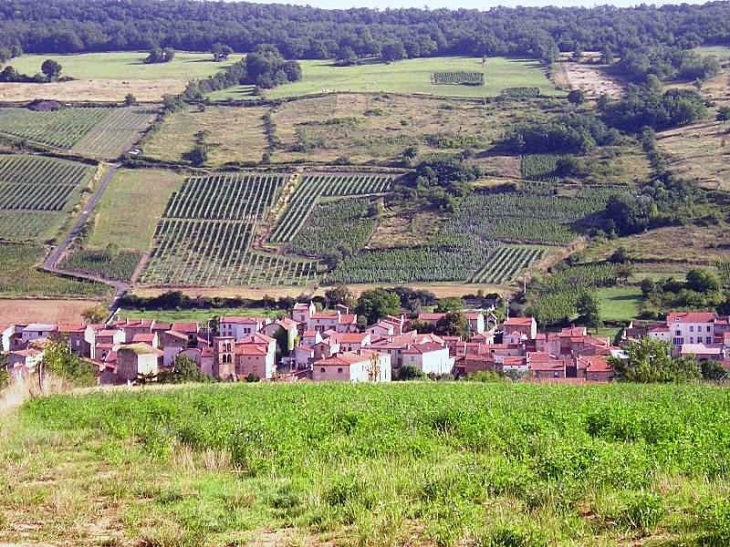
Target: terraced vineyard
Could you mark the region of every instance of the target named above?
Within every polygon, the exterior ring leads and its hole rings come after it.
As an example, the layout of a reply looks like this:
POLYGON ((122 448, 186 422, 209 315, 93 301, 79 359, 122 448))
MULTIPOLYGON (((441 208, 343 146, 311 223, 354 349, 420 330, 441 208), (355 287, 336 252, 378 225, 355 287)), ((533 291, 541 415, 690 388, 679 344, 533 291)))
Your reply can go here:
POLYGON ((317 261, 296 259, 252 250, 252 240, 257 224, 275 201, 287 175, 246 173, 242 174, 190 178, 171 198, 165 213, 156 230, 154 252, 142 278, 142 283, 198 286, 302 284, 314 279, 317 274, 317 261))
POLYGON ((94 173, 94 167, 71 161, 34 156, 0 156, 0 237, 13 238, 35 238, 43 235, 62 221, 63 213, 68 211, 78 199, 80 189, 94 173))
POLYGON ((534 263, 542 258, 544 254, 544 250, 539 248, 523 247, 503 246, 498 248, 490 258, 489 262, 482 267, 470 280, 473 283, 503 284, 509 282, 531 266, 534 263))
POLYGON ((444 235, 469 235, 487 240, 544 244, 566 244, 580 235, 579 225, 591 223, 594 216, 604 209, 609 197, 617 192, 616 188, 603 186, 599 187, 581 187, 574 190, 558 190, 552 185, 540 183, 525 183, 520 191, 497 194, 475 193, 461 201, 441 230, 444 235))
POLYGON ((379 194, 389 191, 392 185, 392 177, 385 175, 357 175, 351 174, 341 175, 316 174, 304 176, 291 197, 287 208, 277 224, 269 239, 272 244, 287 243, 292 241, 319 199, 324 196, 329 197, 351 196, 379 194))
POLYGON ((24 108, 0 108, 0 133, 35 144, 102 158, 115 158, 136 141, 142 131, 150 124, 154 117, 154 112, 147 107, 109 108, 62 108, 56 111, 34 111, 24 108))
POLYGON ((469 85, 480 86, 484 84, 484 73, 480 72, 433 72, 431 76, 431 80, 434 85, 469 85))

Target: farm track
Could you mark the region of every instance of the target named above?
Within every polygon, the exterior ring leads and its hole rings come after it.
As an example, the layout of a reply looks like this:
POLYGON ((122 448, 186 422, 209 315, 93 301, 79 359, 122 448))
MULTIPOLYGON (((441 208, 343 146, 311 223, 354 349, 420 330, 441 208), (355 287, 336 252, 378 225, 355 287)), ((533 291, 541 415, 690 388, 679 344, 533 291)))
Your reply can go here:
POLYGON ((110 280, 101 276, 61 269, 58 265, 65 254, 74 238, 78 235, 98 204, 120 165, 116 164, 107 164, 107 168, 104 173, 97 188, 80 212, 73 226, 61 243, 47 256, 43 264, 42 269, 55 274, 71 276, 109 285, 115 288, 115 297, 111 309, 115 308, 118 299, 129 290, 129 283, 115 280, 110 280))

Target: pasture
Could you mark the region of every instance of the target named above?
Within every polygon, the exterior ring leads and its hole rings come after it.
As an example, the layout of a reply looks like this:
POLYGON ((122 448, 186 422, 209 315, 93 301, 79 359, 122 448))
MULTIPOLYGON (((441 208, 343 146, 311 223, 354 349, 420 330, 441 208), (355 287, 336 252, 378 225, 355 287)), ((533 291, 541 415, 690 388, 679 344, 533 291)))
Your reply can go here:
POLYGON ((0 497, 0 508, 5 516, 0 537, 9 542, 67 542, 79 545, 142 543, 162 545, 302 544, 443 545, 601 546, 657 543, 723 545, 730 541, 729 468, 725 457, 730 447, 730 405, 724 389, 711 386, 577 386, 459 383, 407 383, 387 385, 249 385, 130 390, 34 399, 0 424, 0 478, 8 495, 0 497))
POLYGON ((137 319, 152 319, 164 322, 199 322, 202 326, 215 317, 231 316, 244 317, 269 317, 273 319, 277 319, 284 316, 285 312, 278 310, 272 310, 261 308, 211 308, 209 309, 191 309, 169 310, 137 310, 125 309, 121 310, 119 314, 121 318, 137 319))
POLYGON ((595 291, 595 295, 599 302, 600 316, 603 321, 630 321, 638 317, 640 312, 640 307, 643 300, 643 294, 639 287, 633 286, 621 286, 619 287, 602 288, 595 291))
POLYGON ((16 156, 6 155, 0 157, 0 237, 11 239, 37 239, 54 237, 70 211, 78 203, 82 190, 88 186, 96 168, 81 163, 52 158, 20 155, 16 156))
MULTIPOLYGON (((367 62, 354 66, 336 66, 332 60, 315 60, 301 61, 303 76, 301 81, 265 91, 265 97, 271 99, 285 98, 332 92, 383 92, 476 98, 498 96, 504 89, 512 87, 538 87, 544 96, 562 96, 564 92, 557 90, 547 77, 544 67, 534 60, 512 59, 501 57, 488 58, 483 66, 481 58, 457 57, 435 57, 404 60, 388 64, 376 62, 367 62), (484 82, 483 86, 455 85, 434 85, 432 75, 439 72, 484 72, 484 82)), ((210 95, 212 100, 244 100, 250 97, 250 87, 239 86, 216 92, 210 95)))

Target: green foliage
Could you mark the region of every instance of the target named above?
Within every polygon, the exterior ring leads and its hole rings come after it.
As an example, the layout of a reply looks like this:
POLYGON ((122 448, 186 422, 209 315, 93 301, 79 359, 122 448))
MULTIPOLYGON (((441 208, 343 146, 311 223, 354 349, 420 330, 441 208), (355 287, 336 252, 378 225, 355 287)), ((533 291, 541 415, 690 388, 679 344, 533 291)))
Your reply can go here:
POLYGON ((207 383, 212 381, 211 377, 201 371, 196 362, 186 356, 177 356, 173 365, 169 370, 161 371, 157 376, 157 382, 165 384, 198 383, 207 383))
POLYGON ((602 325, 601 321, 599 303, 595 296, 587 292, 580 295, 576 303, 576 310, 581 318, 581 322, 590 327, 598 328, 602 325))
POLYGON ((99 324, 103 322, 109 314, 108 310, 102 305, 98 305, 96 306, 90 307, 84 310, 81 314, 82 317, 86 323, 99 324))
POLYGON ((638 341, 631 341, 625 349, 629 359, 624 360, 615 358, 609 358, 617 376, 621 381, 641 383, 675 383, 695 381, 701 379, 701 370, 699 365, 693 358, 685 357, 675 359, 670 356, 670 346, 665 342, 646 337, 638 341))
POLYGON ((41 66, 41 70, 43 74, 47 77, 48 81, 55 81, 59 78, 62 71, 62 66, 56 61, 52 59, 48 59, 43 62, 41 66))
POLYGON ((8 356, 4 352, 0 352, 0 391, 9 385, 10 379, 10 375, 7 367, 8 365, 8 356))
POLYGON ((97 371, 95 366, 89 363, 83 361, 75 354, 71 350, 67 340, 63 338, 51 340, 44 346, 43 362, 45 373, 50 374, 67 382, 76 387, 87 387, 97 385, 96 377, 97 371))
POLYGON ((579 89, 572 89, 568 94, 567 98, 570 103, 575 105, 579 105, 584 103, 586 99, 585 98, 585 94, 583 90, 579 89))
POLYGON ((730 121, 730 106, 723 106, 719 107, 718 112, 716 116, 716 120, 719 121, 723 122, 730 121))
POLYGON ((556 117, 548 122, 539 122, 525 123, 518 125, 502 138, 501 145, 509 152, 524 154, 560 153, 584 153, 596 146, 603 146, 612 144, 618 140, 620 134, 614 129, 610 129, 598 118, 592 114, 582 114, 575 113, 556 117))
POLYGON ((463 339, 467 339, 469 333, 468 322, 465 315, 458 311, 456 312, 450 312, 436 322, 436 333, 445 336, 459 336, 463 339))
POLYGON ((422 381, 427 379, 427 375, 416 365, 404 365, 396 370, 394 380, 399 381, 422 381))
POLYGON ((368 324, 373 324, 383 317, 390 315, 397 315, 400 308, 400 298, 395 292, 380 288, 363 291, 358 299, 358 302, 356 310, 357 314, 365 316, 367 320, 368 324))
POLYGON ((602 116, 605 122, 609 125, 625 131, 638 132, 647 127, 658 130, 678 126, 690 124, 707 116, 707 109, 700 94, 694 91, 681 89, 671 89, 662 94, 641 89, 633 89, 621 100, 609 103, 604 107, 602 116))
POLYGON ((458 297, 447 297, 439 299, 438 304, 435 310, 438 313, 457 312, 463 310, 464 304, 462 298, 458 297))
POLYGON ((130 280, 141 258, 141 253, 134 251, 115 251, 108 249, 93 250, 89 249, 76 249, 59 264, 62 269, 96 275, 109 279, 130 280))
POLYGON ((476 371, 466 376, 465 380, 470 382, 487 383, 495 383, 508 382, 509 379, 495 371, 476 371))
POLYGON ((484 85, 484 73, 480 72, 433 72, 431 75, 431 80, 434 85, 463 85, 480 86, 484 85))
POLYGON ((521 156, 521 172, 522 178, 526 180, 538 181, 555 182, 557 173, 558 162, 569 156, 549 154, 527 154, 521 156))

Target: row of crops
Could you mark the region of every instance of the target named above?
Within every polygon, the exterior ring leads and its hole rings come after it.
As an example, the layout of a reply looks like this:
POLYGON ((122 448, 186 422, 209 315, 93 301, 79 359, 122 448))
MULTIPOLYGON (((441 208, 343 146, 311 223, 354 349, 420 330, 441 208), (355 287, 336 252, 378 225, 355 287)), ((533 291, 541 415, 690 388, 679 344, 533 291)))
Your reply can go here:
POLYGON ((453 72, 433 72, 431 75, 431 81, 433 85, 467 85, 482 86, 484 83, 484 73, 478 72, 455 71, 453 72))
POLYGON ((353 174, 341 175, 317 174, 304 176, 291 197, 288 206, 281 217, 269 239, 273 243, 288 243, 292 241, 304 223, 318 201, 323 196, 329 197, 352 196, 377 194, 389 191, 392 184, 392 177, 385 175, 359 175, 353 174))
POLYGON ((187 178, 180 190, 171 195, 164 216, 168 218, 222 220, 256 220, 273 204, 287 175, 248 173, 246 174, 220 175, 187 178))
POLYGON ((544 254, 544 250, 539 248, 522 247, 514 246, 502 246, 497 249, 490 259, 470 280, 473 283, 503 284, 509 282, 522 272, 529 268, 532 264, 541 259, 544 254))
POLYGON ((526 154, 521 157, 521 175, 524 180, 528 180, 554 182, 558 179, 556 172, 559 160, 568 157, 564 155, 548 154, 526 154))
POLYGON ((313 256, 326 256, 344 251, 351 254, 363 247, 375 228, 377 222, 371 215, 372 204, 370 198, 350 198, 327 202, 322 202, 317 205, 305 224, 292 241, 291 250, 297 254, 313 256))
POLYGON ((153 121, 155 113, 146 107, 109 108, 85 107, 62 108, 54 111, 36 111, 25 108, 16 108, 0 108, 0 133, 36 144, 104 158, 116 158, 136 141, 144 129, 153 121))
POLYGON ((497 194, 475 193, 462 200, 442 228, 442 234, 449 236, 460 236, 465 235, 486 240, 499 240, 543 244, 565 244, 578 237, 583 226, 590 223, 604 208, 610 196, 616 193, 617 189, 610 187, 581 187, 571 192, 560 193, 552 185, 537 183, 524 183, 522 190, 497 194))
POLYGON ((96 250, 90 249, 81 249, 75 251, 61 262, 60 268, 76 272, 81 272, 106 278, 126 281, 131 279, 137 265, 141 258, 141 253, 134 251, 123 251, 115 252, 105 249, 96 250))
POLYGON ((533 283, 528 296, 530 303, 530 311, 540 323, 550 324, 560 322, 573 317, 576 313, 576 307, 578 300, 583 293, 597 288, 614 286, 617 282, 620 265, 602 262, 585 264, 570 267, 533 283))
POLYGON ((59 225, 63 217, 61 213, 69 210, 78 199, 80 189, 94 173, 94 168, 80 163, 60 159, 35 156, 8 156, 0 156, 0 237, 9 238, 31 238, 40 237, 59 225))

